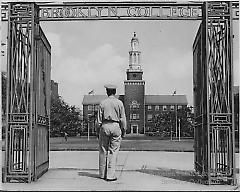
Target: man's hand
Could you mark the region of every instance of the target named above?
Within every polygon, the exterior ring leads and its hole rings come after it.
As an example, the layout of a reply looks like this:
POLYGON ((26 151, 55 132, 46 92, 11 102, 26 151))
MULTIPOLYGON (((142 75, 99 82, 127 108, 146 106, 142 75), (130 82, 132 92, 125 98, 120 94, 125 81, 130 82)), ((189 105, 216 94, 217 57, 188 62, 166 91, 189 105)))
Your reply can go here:
POLYGON ((126 131, 124 129, 120 130, 122 131, 121 136, 123 139, 125 136, 126 131))

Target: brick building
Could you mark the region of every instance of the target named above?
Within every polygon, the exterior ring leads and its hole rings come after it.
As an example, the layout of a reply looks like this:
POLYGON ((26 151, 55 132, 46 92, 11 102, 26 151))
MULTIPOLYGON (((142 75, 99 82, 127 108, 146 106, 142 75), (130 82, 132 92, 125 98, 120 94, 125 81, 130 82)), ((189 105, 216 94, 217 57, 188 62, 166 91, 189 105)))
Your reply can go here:
POLYGON ((235 86, 233 87, 234 103, 234 111, 235 127, 235 136, 237 140, 238 138, 238 141, 240 136, 239 129, 239 109, 240 111, 239 104, 239 86, 235 86))
POLYGON ((53 80, 51 80, 51 96, 54 98, 58 98, 59 97, 58 88, 58 83, 53 80))
MULTIPOLYGON (((126 71, 127 79, 124 81, 125 93, 124 95, 116 95, 124 104, 127 122, 127 134, 144 134, 152 129, 154 125, 152 121, 153 118, 161 113, 170 111, 174 111, 178 108, 183 108, 187 107, 188 102, 187 101, 186 95, 145 95, 145 80, 143 80, 143 71, 141 68, 141 53, 139 47, 139 41, 135 33, 131 40, 131 48, 129 52, 129 65, 126 71)), ((90 132, 93 133, 94 132, 95 122, 94 120, 96 117, 98 106, 101 101, 108 97, 105 95, 85 95, 82 102, 83 106, 83 115, 86 122, 87 122, 85 126, 90 128, 90 132)))

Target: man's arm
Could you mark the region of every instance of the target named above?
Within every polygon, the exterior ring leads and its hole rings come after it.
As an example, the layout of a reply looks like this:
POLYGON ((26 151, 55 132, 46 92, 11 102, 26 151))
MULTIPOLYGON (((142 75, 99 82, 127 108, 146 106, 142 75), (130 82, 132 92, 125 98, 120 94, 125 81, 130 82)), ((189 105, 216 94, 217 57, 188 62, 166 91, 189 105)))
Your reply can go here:
POLYGON ((121 114, 120 122, 120 126, 122 133, 122 137, 124 137, 126 132, 127 127, 126 120, 125 110, 123 105, 122 104, 121 109, 120 114, 121 112, 120 116, 121 114))
POLYGON ((102 112, 103 114, 101 105, 100 103, 98 110, 97 118, 96 127, 96 131, 97 137, 99 137, 100 129, 100 128, 102 124, 102 112))

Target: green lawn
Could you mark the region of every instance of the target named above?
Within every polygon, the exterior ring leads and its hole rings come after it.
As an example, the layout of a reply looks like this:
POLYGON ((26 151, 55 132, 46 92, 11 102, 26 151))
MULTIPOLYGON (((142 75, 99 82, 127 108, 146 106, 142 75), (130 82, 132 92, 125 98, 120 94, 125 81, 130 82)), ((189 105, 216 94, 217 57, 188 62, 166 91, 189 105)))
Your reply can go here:
MULTIPOLYGON (((189 152, 194 152, 193 148, 194 140, 190 138, 189 139, 185 138, 180 141, 176 140, 171 141, 169 138, 163 139, 159 137, 149 137, 143 136, 145 137, 125 137, 122 142, 121 145, 120 150, 123 151, 163 151, 184 152, 182 151, 189 152)), ((96 137, 92 137, 88 140, 86 136, 81 136, 83 137, 69 137, 67 143, 63 137, 50 138, 50 150, 54 151, 69 150, 76 150, 97 151, 98 149, 98 140, 96 137)), ((239 146, 237 142, 236 145, 236 152, 239 152, 239 146)), ((2 145, 4 151, 4 143, 3 141, 3 147, 2 145)))
MULTIPOLYGON (((124 138, 121 144, 121 146, 120 150, 125 151, 179 151, 193 151, 193 143, 194 143, 193 139, 187 139, 179 141, 161 140, 155 138, 151 140, 145 138, 141 140, 137 139, 138 140, 131 138, 124 138)), ((56 138, 51 138, 50 141, 50 149, 53 150, 98 150, 98 141, 96 137, 91 137, 88 141, 87 137, 74 137, 68 138, 68 139, 67 143, 64 138, 60 137, 56 138)))
MULTIPOLYGON (((155 137, 149 137, 151 138, 145 137, 141 139, 131 138, 126 137, 128 138, 124 138, 121 144, 120 150, 123 151, 170 151, 183 152, 181 151, 189 152, 193 152, 193 148, 194 140, 192 139, 183 139, 180 141, 172 141, 169 139, 160 140, 159 138, 155 137)), ((85 136, 83 137, 74 137, 68 138, 68 139, 67 143, 62 137, 55 138, 51 138, 50 143, 50 149, 53 150, 98 150, 98 141, 96 137, 90 137, 89 141, 85 136)), ((238 148, 237 151, 239 151, 238 148)))

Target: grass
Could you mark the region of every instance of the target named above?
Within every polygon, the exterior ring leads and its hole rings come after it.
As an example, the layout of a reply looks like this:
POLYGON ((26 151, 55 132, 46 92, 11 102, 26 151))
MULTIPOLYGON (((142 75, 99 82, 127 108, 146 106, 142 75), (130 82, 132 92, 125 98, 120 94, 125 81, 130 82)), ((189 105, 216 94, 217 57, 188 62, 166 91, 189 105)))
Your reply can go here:
MULTIPOLYGON (((176 140, 171 141, 170 139, 163 139, 165 140, 155 137, 142 137, 141 139, 133 137, 127 137, 123 139, 121 144, 120 151, 163 151, 184 152, 192 152, 194 151, 193 147, 194 141, 194 139, 181 139, 181 141, 176 140)), ((97 151, 98 149, 98 141, 96 137, 91 137, 88 141, 87 137, 83 136, 84 137, 74 137, 68 138, 68 139, 67 143, 62 137, 55 138, 51 138, 50 141, 50 150, 56 151, 60 150, 71 150, 82 151, 86 150, 91 151, 97 151)), ((237 148, 236 152, 239 152, 239 149, 237 148)))
MULTIPOLYGON (((178 151, 182 151, 193 152, 193 143, 194 143, 193 139, 185 139, 180 141, 160 140, 153 137, 151 140, 149 138, 145 137, 140 140, 138 137, 138 139, 130 138, 124 138, 122 141, 120 149, 122 151, 178 151)), ((98 139, 95 137, 90 137, 89 141, 86 137, 82 136, 84 137, 74 137, 68 138, 68 141, 65 141, 65 139, 61 137, 55 138, 51 138, 50 141, 50 150, 56 151, 61 150, 82 150, 97 151, 98 149, 98 139)))
MULTIPOLYGON (((179 142, 180 141, 160 140, 155 138, 151 140, 148 138, 137 139, 131 138, 124 138, 122 141, 120 149, 122 151, 193 151, 193 143, 194 143, 193 139, 183 140, 179 142)), ((57 137, 59 138, 51 138, 50 141, 50 149, 55 151, 60 150, 86 150, 97 151, 98 149, 98 141, 96 137, 90 137, 89 141, 86 137, 79 137, 81 138, 74 137, 68 138, 68 141, 65 141, 65 139, 61 137, 57 137)))
MULTIPOLYGON (((152 137, 148 136, 140 137, 130 137, 128 136, 123 139, 121 144, 120 151, 161 151, 184 152, 193 152, 194 139, 190 138, 182 138, 181 141, 176 140, 172 140, 172 141, 168 138, 163 139, 159 137, 152 137)), ((69 137, 67 142, 63 137, 60 137, 50 138, 50 150, 53 151, 98 151, 98 140, 96 137, 92 137, 88 140, 87 136, 83 136, 79 137, 69 137)), ((239 152, 239 146, 237 142, 236 145, 236 152, 239 152)), ((1 144, 3 144, 2 148, 4 151, 4 142, 1 144)))

